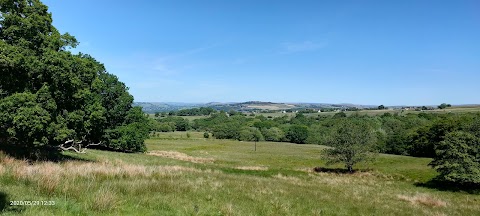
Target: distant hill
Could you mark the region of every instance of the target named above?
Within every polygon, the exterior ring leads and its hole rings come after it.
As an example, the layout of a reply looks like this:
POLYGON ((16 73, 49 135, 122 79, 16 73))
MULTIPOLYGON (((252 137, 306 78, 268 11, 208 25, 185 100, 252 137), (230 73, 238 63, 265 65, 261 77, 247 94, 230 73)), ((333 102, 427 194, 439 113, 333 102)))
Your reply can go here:
POLYGON ((233 102, 229 103, 214 102, 206 103, 185 103, 163 102, 134 102, 134 106, 138 106, 142 107, 143 111, 147 113, 163 112, 174 111, 184 109, 199 107, 209 107, 213 108, 217 110, 229 111, 231 110, 247 112, 250 111, 266 111, 297 110, 309 108, 312 109, 328 108, 355 107, 362 108, 367 106, 348 104, 338 104, 316 103, 277 103, 273 102, 251 101, 237 103, 233 102))
POLYGON ((173 103, 165 102, 135 102, 134 101, 133 106, 137 106, 142 107, 142 110, 147 113, 163 112, 174 111, 178 110, 183 109, 198 107, 204 106, 205 104, 185 103, 179 103, 171 102, 173 103))
MULTIPOLYGON (((360 109, 375 108, 379 105, 362 105, 346 103, 337 104, 321 103, 281 103, 257 101, 248 101, 246 102, 232 102, 224 103, 220 102, 198 103, 161 102, 134 102, 134 106, 138 106, 142 107, 143 111, 147 113, 164 112, 173 111, 198 107, 210 107, 217 110, 229 111, 231 110, 243 112, 260 111, 271 111, 294 110, 311 109, 334 108, 346 109, 355 107, 360 109)), ((467 104, 463 105, 452 105, 455 107, 473 107, 479 105, 473 104, 467 104)), ((409 106, 387 106, 391 108, 398 108, 407 107, 409 106)), ((437 107, 433 105, 430 107, 437 107)))

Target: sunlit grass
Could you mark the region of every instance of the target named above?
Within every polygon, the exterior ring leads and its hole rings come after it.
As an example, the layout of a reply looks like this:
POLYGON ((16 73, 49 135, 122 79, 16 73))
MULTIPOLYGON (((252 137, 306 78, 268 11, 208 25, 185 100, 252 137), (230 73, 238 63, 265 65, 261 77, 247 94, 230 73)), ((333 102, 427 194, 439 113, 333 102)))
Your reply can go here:
POLYGON ((83 159, 82 161, 68 161, 59 163, 41 162, 32 164, 0 155, 0 193, 5 194, 3 209, 5 215, 180 215, 402 215, 480 215, 480 198, 476 195, 459 192, 442 191, 416 186, 415 182, 426 182, 436 175, 427 165, 431 159, 381 155, 373 164, 361 164, 357 167, 362 171, 351 174, 329 173, 315 173, 312 168, 325 165, 320 159, 321 146, 266 142, 257 142, 257 151, 254 151, 254 143, 225 140, 199 139, 151 139, 146 141, 149 151, 163 154, 131 154, 91 150, 85 155, 66 154, 83 159), (8 206, 10 200, 51 200, 57 203, 53 206, 8 206), (209 158, 205 162, 198 158, 209 158))

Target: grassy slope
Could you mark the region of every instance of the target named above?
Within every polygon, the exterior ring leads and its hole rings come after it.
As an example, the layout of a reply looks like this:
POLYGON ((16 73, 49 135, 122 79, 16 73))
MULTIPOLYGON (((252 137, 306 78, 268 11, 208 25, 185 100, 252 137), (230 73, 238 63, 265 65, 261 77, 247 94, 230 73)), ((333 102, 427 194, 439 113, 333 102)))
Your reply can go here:
POLYGON ((27 215, 100 215, 104 214, 119 215, 297 215, 437 215, 480 215, 480 198, 476 195, 459 192, 449 192, 415 186, 415 182, 425 182, 432 178, 436 173, 427 166, 431 159, 381 155, 374 164, 358 166, 371 171, 353 174, 317 173, 311 171, 314 166, 324 166, 319 157, 322 146, 263 142, 257 143, 257 152, 253 151, 254 143, 223 140, 203 139, 200 133, 192 133, 190 139, 186 139, 186 134, 173 133, 166 136, 180 136, 180 139, 153 139, 147 140, 149 151, 160 153, 172 153, 173 158, 141 154, 129 154, 91 150, 81 158, 95 162, 82 161, 66 162, 60 164, 42 163, 30 165, 4 157, 0 161, 0 207, 6 215, 22 214, 27 215), (15 208, 3 205, 7 200, 56 200, 56 206, 28 206, 15 208), (200 163, 193 163, 195 158, 211 158, 214 162, 200 163))
MULTIPOLYGON (((349 116, 355 114, 373 116, 378 115, 382 115, 385 113, 404 115, 411 113, 413 114, 426 113, 476 113, 480 112, 480 107, 476 106, 472 107, 452 107, 440 110, 440 109, 420 111, 410 110, 403 111, 401 110, 371 110, 349 111, 344 112, 349 116)), ((286 115, 290 117, 294 116, 296 113, 285 113, 277 112, 275 113, 258 113, 258 115, 263 115, 267 117, 269 116, 276 117, 280 117, 286 115)), ((333 116, 337 112, 323 112, 319 113, 308 113, 304 115, 308 116, 333 116)))

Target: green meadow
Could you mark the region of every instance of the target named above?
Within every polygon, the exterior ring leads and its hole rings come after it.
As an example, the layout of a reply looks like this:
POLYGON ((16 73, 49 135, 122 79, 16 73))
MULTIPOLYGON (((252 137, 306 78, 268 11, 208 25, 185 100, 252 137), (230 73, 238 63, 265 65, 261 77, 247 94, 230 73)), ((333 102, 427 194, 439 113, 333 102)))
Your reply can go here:
POLYGON ((323 146, 268 142, 260 142, 256 143, 227 140, 205 139, 202 132, 176 132, 161 134, 146 141, 149 152, 142 154, 132 154, 95 150, 88 150, 87 154, 64 153, 68 159, 60 163, 46 162, 27 163, 4 155, 0 156, 0 209, 3 215, 480 215, 480 197, 474 192, 443 190, 426 185, 437 173, 427 165, 432 159, 380 154, 373 163, 357 165, 358 171, 352 174, 345 174, 341 166, 325 166, 319 156, 323 146), (11 206, 11 201, 54 201, 56 205, 11 206))

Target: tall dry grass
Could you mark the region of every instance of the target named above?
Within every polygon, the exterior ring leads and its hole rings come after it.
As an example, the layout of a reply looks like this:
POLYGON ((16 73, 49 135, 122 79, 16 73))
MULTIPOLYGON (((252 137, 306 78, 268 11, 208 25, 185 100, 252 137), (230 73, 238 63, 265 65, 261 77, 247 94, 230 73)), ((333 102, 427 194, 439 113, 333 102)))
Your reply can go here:
POLYGON ((193 168, 181 166, 151 166, 127 164, 96 163, 94 162, 69 162, 61 163, 43 162, 31 165, 21 162, 13 162, 15 163, 6 164, 5 167, 10 170, 15 178, 21 180, 26 180, 40 177, 44 178, 61 177, 122 177, 126 178, 135 177, 150 177, 153 175, 165 176, 181 174, 183 172, 206 172, 201 170, 193 168))
MULTIPOLYGON (((93 185, 97 181, 103 179, 148 179, 154 177, 167 177, 180 176, 187 172, 192 173, 217 172, 220 171, 202 170, 189 167, 175 165, 173 166, 153 166, 129 164, 124 163, 118 160, 114 162, 92 162, 70 161, 61 163, 45 162, 38 162, 30 165, 27 161, 18 160, 7 156, 0 157, 0 174, 11 176, 15 181, 22 181, 33 185, 39 192, 48 196, 52 196, 57 192, 64 194, 66 193, 71 194, 81 193, 84 188, 80 188, 75 184, 82 180, 82 185, 89 185, 85 182, 92 182, 93 185)), ((106 205, 115 201, 115 194, 110 194, 103 188, 104 193, 96 195, 94 199, 99 199, 97 204, 92 204, 93 209, 103 210, 108 210, 106 205), (100 203, 107 203, 104 205, 100 203)))
POLYGON ((94 198, 92 202, 90 204, 90 208, 96 211, 103 212, 110 212, 114 210, 118 207, 119 203, 117 196, 113 191, 113 190, 103 187, 94 194, 94 198))
POLYGON ((152 151, 147 153, 149 155, 157 156, 162 157, 174 159, 179 160, 186 161, 194 163, 210 163, 214 162, 214 159, 212 158, 208 158, 196 157, 190 156, 184 153, 173 151, 152 151))

